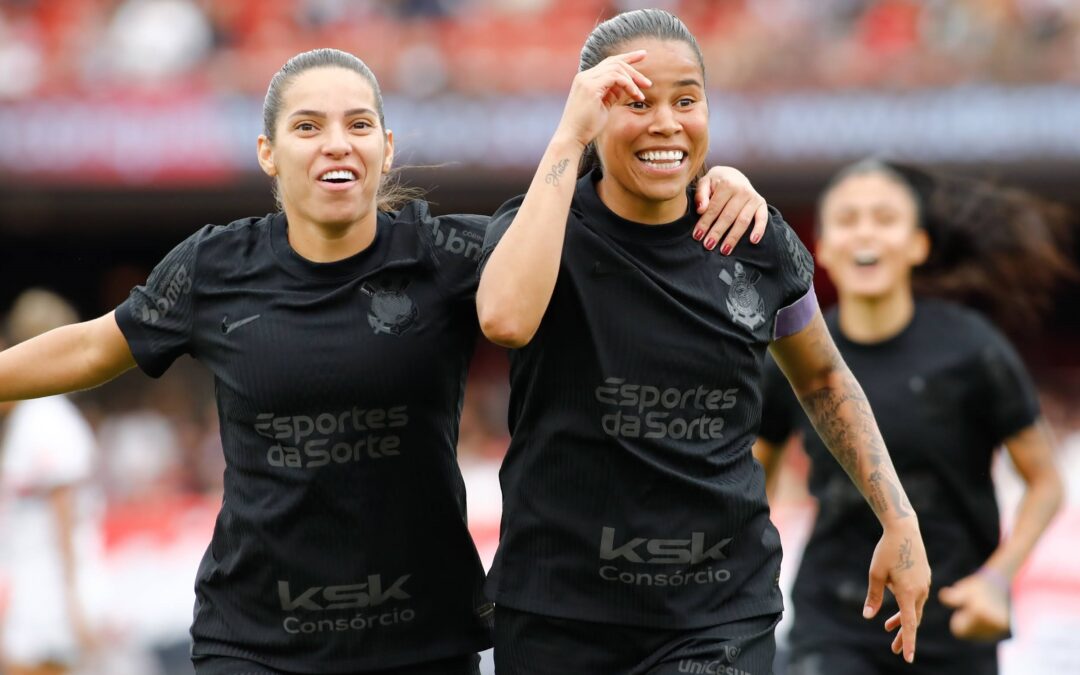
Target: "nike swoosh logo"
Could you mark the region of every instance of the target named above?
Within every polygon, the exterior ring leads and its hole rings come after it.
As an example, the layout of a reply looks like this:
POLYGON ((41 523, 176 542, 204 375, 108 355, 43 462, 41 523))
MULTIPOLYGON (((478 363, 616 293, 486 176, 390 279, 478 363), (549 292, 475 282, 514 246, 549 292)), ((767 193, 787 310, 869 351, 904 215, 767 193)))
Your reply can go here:
POLYGON ((256 314, 229 324, 228 321, 228 316, 223 317, 221 328, 223 334, 228 334, 235 330, 260 318, 261 314, 256 314))

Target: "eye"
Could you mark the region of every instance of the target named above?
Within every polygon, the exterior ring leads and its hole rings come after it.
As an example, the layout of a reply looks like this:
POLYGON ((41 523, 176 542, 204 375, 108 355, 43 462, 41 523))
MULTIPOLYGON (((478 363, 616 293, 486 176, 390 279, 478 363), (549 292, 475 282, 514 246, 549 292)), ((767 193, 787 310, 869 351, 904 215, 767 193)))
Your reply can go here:
POLYGON ((893 209, 877 209, 875 212, 875 216, 878 223, 882 225, 892 225, 898 221, 898 215, 893 209))
POLYGON ((853 210, 844 210, 833 214, 829 220, 833 225, 846 228, 854 225, 857 221, 857 213, 853 210))
POLYGON ((295 127, 296 130, 302 132, 310 132, 315 130, 316 128, 314 124, 310 122, 299 122, 295 127))
POLYGON ((374 128, 373 124, 365 120, 358 120, 352 123, 352 129, 365 130, 374 128))
POLYGON ((627 107, 634 110, 645 110, 647 106, 644 101, 631 100, 631 101, 627 103, 627 107))
POLYGON ((676 104, 677 108, 678 107, 684 108, 692 106, 696 102, 695 99, 688 97, 683 97, 678 100, 676 104))

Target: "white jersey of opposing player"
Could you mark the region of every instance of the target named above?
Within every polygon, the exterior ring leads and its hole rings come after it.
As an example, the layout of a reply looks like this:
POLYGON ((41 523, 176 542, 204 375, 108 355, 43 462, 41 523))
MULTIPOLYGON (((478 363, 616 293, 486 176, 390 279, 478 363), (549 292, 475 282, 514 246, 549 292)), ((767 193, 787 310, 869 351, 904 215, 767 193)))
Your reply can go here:
POLYGON ((91 484, 95 458, 95 440, 89 424, 74 405, 62 395, 18 403, 8 417, 0 446, 0 561, 10 589, 9 604, 2 632, 4 653, 15 663, 34 664, 45 660, 72 661, 78 649, 64 595, 64 581, 56 519, 48 497, 54 488, 69 486, 75 489, 75 516, 74 545, 79 593, 87 619, 92 623, 93 589, 89 577, 96 576, 100 547, 100 525, 101 502, 91 484))

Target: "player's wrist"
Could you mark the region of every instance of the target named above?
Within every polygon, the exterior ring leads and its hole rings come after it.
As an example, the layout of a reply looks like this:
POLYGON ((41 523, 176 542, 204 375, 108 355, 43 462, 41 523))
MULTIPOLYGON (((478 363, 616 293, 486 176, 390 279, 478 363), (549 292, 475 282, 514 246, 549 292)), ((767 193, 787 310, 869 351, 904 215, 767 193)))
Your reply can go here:
POLYGON ((974 574, 1007 597, 1011 594, 1011 580, 1006 574, 995 568, 988 565, 983 565, 974 574))
POLYGON ((583 141, 575 134, 563 128, 558 128, 549 143, 549 150, 562 157, 572 155, 579 158, 583 155, 588 144, 588 141, 583 141))
POLYGON ((914 513, 910 513, 906 515, 899 515, 892 511, 879 515, 879 519, 884 531, 886 535, 899 536, 917 537, 921 543, 921 532, 918 519, 914 513))

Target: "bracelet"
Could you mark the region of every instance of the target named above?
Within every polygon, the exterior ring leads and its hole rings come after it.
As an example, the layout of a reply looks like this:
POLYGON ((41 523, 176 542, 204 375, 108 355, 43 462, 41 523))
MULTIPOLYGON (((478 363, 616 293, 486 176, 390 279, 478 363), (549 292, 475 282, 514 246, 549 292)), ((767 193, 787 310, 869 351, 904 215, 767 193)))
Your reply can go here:
POLYGON ((995 569, 985 566, 978 568, 976 573, 993 586, 1002 592, 1007 598, 1010 594, 1011 590, 1011 584, 1005 575, 995 569))

